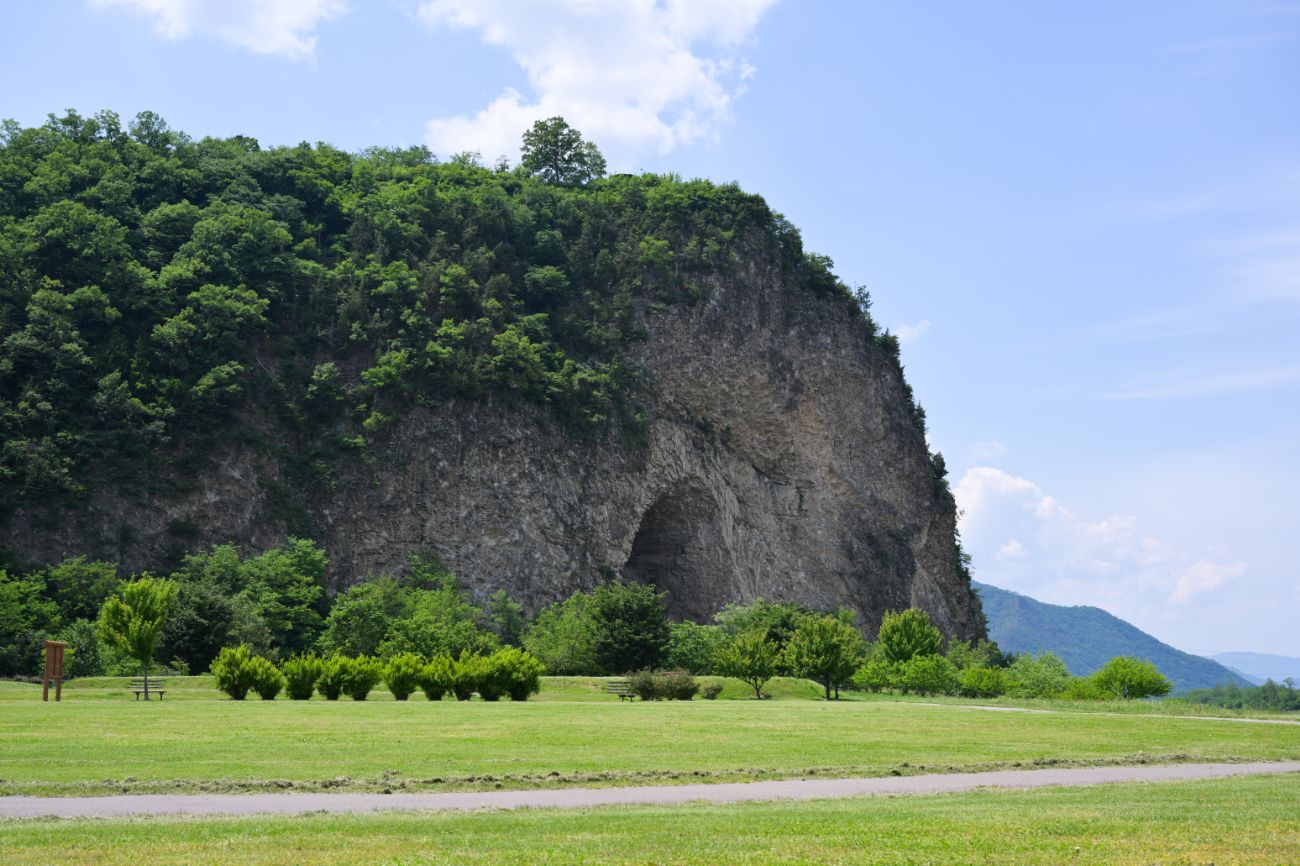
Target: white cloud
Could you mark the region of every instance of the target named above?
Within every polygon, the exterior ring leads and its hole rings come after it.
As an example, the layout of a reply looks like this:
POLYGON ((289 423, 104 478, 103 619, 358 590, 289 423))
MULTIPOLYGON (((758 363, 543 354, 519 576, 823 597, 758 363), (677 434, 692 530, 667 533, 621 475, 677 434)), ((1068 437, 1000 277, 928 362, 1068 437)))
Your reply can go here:
POLYGON ((1094 520, 1085 519, 1063 505, 1034 482, 988 465, 969 469, 953 489, 962 513, 961 530, 964 543, 974 558, 977 576, 1052 603, 1098 605, 1126 619, 1151 622, 1163 619, 1172 606, 1185 607, 1215 596, 1217 591, 1246 574, 1246 563, 1233 560, 1222 547, 1212 546, 1195 553, 1177 549, 1145 533, 1137 516, 1117 514, 1094 520))
POLYGON ((277 55, 292 59, 311 58, 314 54, 317 38, 313 32, 319 23, 338 17, 347 11, 345 0, 89 0, 91 5, 102 8, 124 7, 153 18, 155 32, 164 39, 178 40, 197 35, 207 36, 230 45, 260 54, 277 55))
POLYGON ((997 550, 997 558, 1002 559, 1019 559, 1027 557, 1029 555, 1027 550, 1021 542, 1015 539, 1010 539, 997 550))
POLYGON ((538 119, 561 114, 588 139, 598 143, 615 166, 649 149, 667 152, 680 145, 714 138, 730 118, 731 103, 753 71, 738 53, 764 13, 777 0, 627 0, 615 3, 592 0, 425 0, 418 5, 418 17, 430 27, 455 27, 476 30, 485 43, 508 50, 527 75, 533 99, 509 87, 478 113, 432 119, 427 126, 427 143, 439 154, 476 150, 489 158, 517 155, 521 133, 538 119))
POLYGON ((1178 576, 1171 599, 1176 604, 1187 605, 1195 595, 1218 588, 1229 580, 1242 576, 1245 571, 1244 563, 1221 564, 1203 560, 1194 563, 1178 576))
POLYGON ((898 326, 894 332, 900 342, 905 343, 913 342, 921 337, 929 330, 931 323, 929 320, 923 320, 914 325, 903 324, 898 326))

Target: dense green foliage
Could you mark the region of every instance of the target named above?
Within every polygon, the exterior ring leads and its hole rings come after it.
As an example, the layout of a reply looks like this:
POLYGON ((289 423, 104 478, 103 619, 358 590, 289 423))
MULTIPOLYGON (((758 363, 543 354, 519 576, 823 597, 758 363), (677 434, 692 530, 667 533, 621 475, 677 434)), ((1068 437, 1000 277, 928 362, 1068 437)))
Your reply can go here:
POLYGON ((408 407, 459 398, 529 404, 574 430, 598 435, 620 420, 636 424, 629 394, 636 382, 620 360, 622 346, 643 336, 634 313, 652 303, 690 303, 708 294, 709 279, 731 273, 743 255, 765 254, 782 269, 787 283, 864 310, 829 270, 829 259, 804 253, 797 231, 756 196, 729 186, 648 174, 607 177, 598 151, 556 118, 538 125, 525 143, 525 166, 487 170, 465 155, 440 164, 424 147, 348 153, 324 144, 264 149, 249 137, 192 140, 147 111, 128 124, 110 111, 87 117, 72 112, 31 129, 6 120, 0 130, 0 516, 15 506, 61 508, 106 481, 138 490, 181 483, 230 441, 261 449, 281 465, 279 515, 290 529, 306 533, 306 498, 335 484, 339 463, 378 438, 408 407))
POLYGON ((762 687, 777 674, 780 651, 776 644, 763 630, 755 629, 732 636, 715 657, 715 668, 718 673, 740 679, 745 682, 754 690, 755 698, 761 699, 763 695, 762 687))
POLYGON ((1132 656, 1152 662, 1172 681, 1174 692, 1227 684, 1250 685, 1244 678, 1215 661, 1180 651, 1161 642, 1126 622, 1098 608, 1052 605, 997 587, 976 583, 988 623, 989 637, 1006 651, 1020 654, 1050 651, 1058 655, 1072 673, 1081 676, 1091 674, 1116 655, 1132 656))
POLYGON ((915 608, 899 612, 890 611, 884 614, 878 634, 879 644, 885 658, 894 663, 905 663, 917 656, 935 655, 941 650, 943 640, 942 635, 932 623, 925 612, 915 608))
POLYGON ((795 674, 815 680, 823 686, 827 700, 837 697, 841 686, 847 684, 862 662, 866 652, 866 645, 859 630, 852 625, 830 616, 807 617, 799 626, 783 650, 783 661, 786 668, 795 674))

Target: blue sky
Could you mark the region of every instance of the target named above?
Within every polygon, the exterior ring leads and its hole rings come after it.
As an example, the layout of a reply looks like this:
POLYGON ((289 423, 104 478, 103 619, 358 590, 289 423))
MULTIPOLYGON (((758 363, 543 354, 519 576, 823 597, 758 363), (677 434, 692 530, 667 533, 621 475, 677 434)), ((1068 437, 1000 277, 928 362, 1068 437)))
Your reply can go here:
POLYGON ((62 109, 155 110, 192 136, 249 134, 270 145, 322 140, 345 148, 426 143, 442 156, 462 149, 511 156, 521 130, 538 116, 562 113, 605 149, 613 170, 663 170, 742 183, 802 227, 807 247, 833 256, 844 280, 871 289, 878 319, 902 336, 908 374, 929 414, 932 444, 947 456, 978 578, 1053 602, 1100 605, 1179 647, 1199 652, 1249 650, 1300 655, 1300 507, 1300 98, 1300 3, 1270 0, 1074 4, 748 0, 47 0, 0 7, 7 46, 0 58, 1 114, 31 125, 62 109))

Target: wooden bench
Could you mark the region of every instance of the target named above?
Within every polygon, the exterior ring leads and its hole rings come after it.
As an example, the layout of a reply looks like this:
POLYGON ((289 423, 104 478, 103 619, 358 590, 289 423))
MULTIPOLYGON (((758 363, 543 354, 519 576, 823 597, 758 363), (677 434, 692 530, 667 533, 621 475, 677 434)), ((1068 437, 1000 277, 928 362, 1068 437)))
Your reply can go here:
MULTIPOLYGON (((157 694, 159 701, 163 700, 163 695, 165 694, 164 681, 165 680, 150 678, 148 691, 150 695, 157 694)), ((131 681, 130 688, 133 692, 137 701, 139 700, 144 691, 144 678, 136 678, 131 681)))
POLYGON ((629 681, 625 679, 615 679, 606 681, 603 685, 603 691, 607 693, 617 695, 621 701, 626 700, 636 700, 637 694, 631 689, 629 681))

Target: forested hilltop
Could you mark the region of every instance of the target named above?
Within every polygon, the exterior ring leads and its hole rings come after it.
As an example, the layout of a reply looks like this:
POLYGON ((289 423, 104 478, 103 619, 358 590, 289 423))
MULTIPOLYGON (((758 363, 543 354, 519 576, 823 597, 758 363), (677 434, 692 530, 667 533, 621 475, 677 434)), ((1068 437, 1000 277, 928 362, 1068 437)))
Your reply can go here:
POLYGON ((555 422, 596 437, 638 423, 635 376, 619 361, 624 346, 645 336, 633 320, 637 303, 692 304, 708 294, 698 276, 731 270, 746 251, 759 247, 779 259, 787 281, 854 303, 823 258, 803 252, 798 232, 761 200, 737 187, 656 175, 610 177, 481 165, 473 154, 440 162, 424 147, 346 152, 325 144, 264 148, 249 137, 191 139, 148 112, 126 125, 111 111, 85 117, 72 111, 33 129, 5 121, 0 147, 0 506, 6 512, 27 502, 63 508, 100 482, 141 487, 181 483, 174 468, 201 465, 212 437, 243 437, 284 464, 287 499, 330 485, 339 460, 359 456, 410 405, 479 397, 540 404, 555 422))

